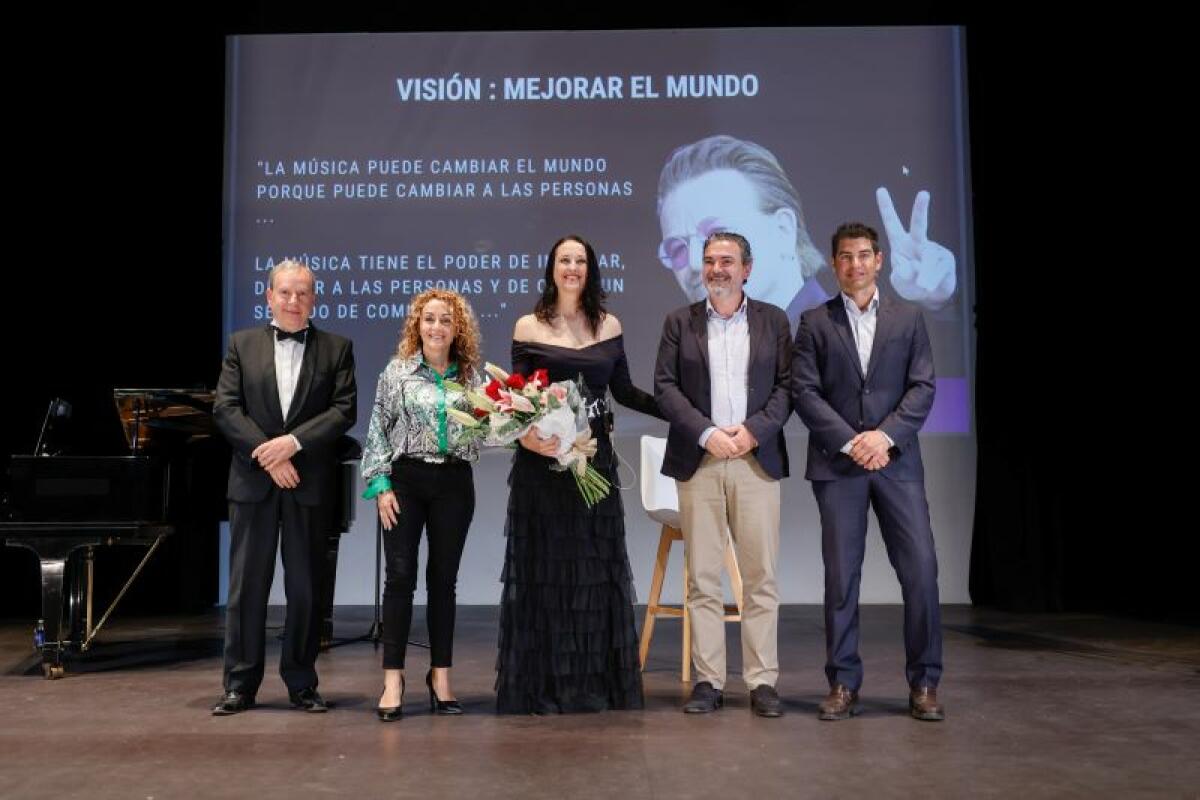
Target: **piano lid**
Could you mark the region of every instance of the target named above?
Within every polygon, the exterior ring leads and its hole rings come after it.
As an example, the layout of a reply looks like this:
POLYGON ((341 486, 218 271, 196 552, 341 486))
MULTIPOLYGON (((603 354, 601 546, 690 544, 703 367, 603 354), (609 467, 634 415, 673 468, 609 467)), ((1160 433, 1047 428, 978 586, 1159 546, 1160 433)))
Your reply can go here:
POLYGON ((143 452, 164 446, 211 436, 215 430, 212 414, 215 395, 213 391, 202 389, 181 389, 163 388, 135 389, 114 389, 113 395, 127 444, 135 452, 143 452))

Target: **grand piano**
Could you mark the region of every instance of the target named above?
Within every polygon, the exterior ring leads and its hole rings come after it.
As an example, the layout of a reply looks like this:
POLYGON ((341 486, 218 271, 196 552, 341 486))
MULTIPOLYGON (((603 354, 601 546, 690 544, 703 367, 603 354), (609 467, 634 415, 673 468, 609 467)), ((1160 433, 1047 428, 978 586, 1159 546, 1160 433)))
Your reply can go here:
MULTIPOLYGON (((110 456, 66 456, 45 445, 46 431, 57 409, 53 400, 34 454, 11 456, 9 497, 0 511, 0 537, 6 545, 31 549, 39 560, 41 579, 41 618, 34 630, 34 645, 41 653, 43 674, 49 679, 63 676, 65 655, 86 652, 119 602, 166 539, 182 531, 194 531, 199 523, 228 518, 224 497, 229 455, 212 421, 213 392, 165 389, 116 389, 113 398, 129 452, 110 456), (140 546, 147 550, 98 621, 94 620, 93 587, 96 548, 111 546, 140 546)), ((343 460, 333 526, 327 538, 327 566, 318 589, 323 622, 322 641, 331 641, 333 600, 339 542, 353 520, 356 472, 353 461, 362 455, 356 441, 344 436, 339 453, 343 460)))

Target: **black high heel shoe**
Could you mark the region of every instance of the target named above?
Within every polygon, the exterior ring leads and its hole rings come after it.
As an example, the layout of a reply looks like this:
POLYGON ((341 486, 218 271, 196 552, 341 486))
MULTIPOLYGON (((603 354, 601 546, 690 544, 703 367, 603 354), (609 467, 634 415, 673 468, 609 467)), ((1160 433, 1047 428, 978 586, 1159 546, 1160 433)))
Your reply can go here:
POLYGON ((399 705, 392 707, 385 707, 377 706, 376 712, 379 720, 385 722, 391 722, 400 720, 403 715, 403 697, 405 689, 405 681, 404 676, 401 676, 401 699, 399 705))
POLYGON ((465 712, 458 700, 448 700, 444 701, 439 699, 432 685, 432 669, 427 672, 426 679, 426 683, 429 690, 430 700, 430 712, 439 715, 460 715, 465 712))

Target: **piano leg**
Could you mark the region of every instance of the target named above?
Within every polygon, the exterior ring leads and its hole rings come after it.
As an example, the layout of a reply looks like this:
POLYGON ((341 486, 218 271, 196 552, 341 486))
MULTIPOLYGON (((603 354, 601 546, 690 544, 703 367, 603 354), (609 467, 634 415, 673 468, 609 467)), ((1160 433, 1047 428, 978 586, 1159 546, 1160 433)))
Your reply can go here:
POLYGON ((85 554, 85 571, 83 578, 85 587, 86 601, 84 620, 82 631, 85 637, 90 637, 92 629, 93 614, 94 560, 95 552, 94 548, 89 546, 85 554))
POLYGON ((66 615, 63 640, 70 647, 76 648, 84 640, 87 630, 87 622, 85 618, 85 606, 90 595, 90 588, 92 547, 87 547, 74 552, 67 561, 64 576, 64 584, 66 592, 66 615))
POLYGON ((72 552, 79 546, 77 542, 44 538, 33 548, 39 557, 42 589, 42 617, 45 627, 45 640, 42 647, 42 664, 44 676, 48 679, 62 678, 64 672, 62 658, 70 643, 70 635, 64 636, 63 623, 63 597, 65 569, 72 552))
POLYGON ((65 646, 62 635, 62 600, 65 566, 67 559, 67 553, 59 557, 39 557, 42 588, 42 617, 45 627, 45 640, 42 647, 42 661, 43 673, 47 679, 57 679, 63 676, 62 653, 65 646))
POLYGON ((28 537, 9 537, 7 544, 32 550, 39 559, 42 595, 41 616, 44 628, 44 639, 41 647, 43 674, 48 679, 62 678, 64 672, 62 657, 71 644, 70 631, 64 637, 64 605, 63 601, 66 566, 71 557, 72 552, 89 542, 71 537, 32 536, 28 537))

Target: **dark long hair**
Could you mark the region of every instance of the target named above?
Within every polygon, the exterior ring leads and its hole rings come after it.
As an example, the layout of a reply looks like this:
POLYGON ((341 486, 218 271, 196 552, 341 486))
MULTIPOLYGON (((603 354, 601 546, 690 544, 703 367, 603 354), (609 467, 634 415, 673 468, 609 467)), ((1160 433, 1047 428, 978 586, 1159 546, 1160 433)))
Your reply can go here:
POLYGON ((586 252, 587 268, 585 282, 581 298, 581 306, 593 335, 597 334, 601 323, 607 313, 604 304, 607 295, 602 287, 598 262, 592 245, 578 235, 567 235, 555 242, 549 253, 546 266, 543 291, 535 307, 534 314, 539 321, 550 324, 557 314, 556 306, 558 295, 558 291, 554 281, 554 268, 557 249, 566 241, 573 241, 582 245, 586 252))

